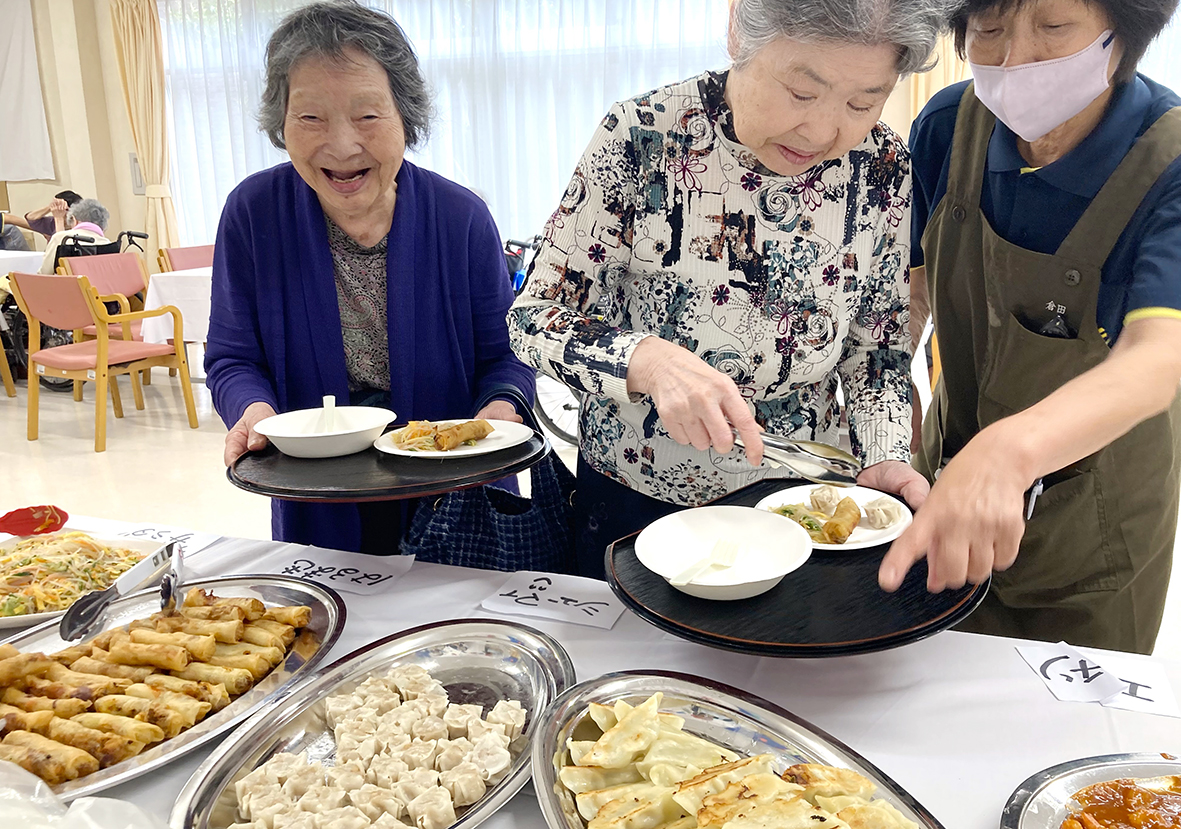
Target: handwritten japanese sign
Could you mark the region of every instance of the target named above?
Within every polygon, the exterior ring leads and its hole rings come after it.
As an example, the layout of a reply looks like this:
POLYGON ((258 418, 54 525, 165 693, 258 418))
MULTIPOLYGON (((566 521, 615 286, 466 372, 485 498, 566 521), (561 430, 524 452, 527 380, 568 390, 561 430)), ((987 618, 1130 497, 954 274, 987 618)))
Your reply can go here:
POLYGON ((1104 706, 1177 717, 1181 713, 1166 674, 1162 667, 1153 663, 1104 653, 1099 661, 1099 656, 1061 643, 1054 645, 1021 646, 1016 649, 1058 700, 1073 702, 1098 702, 1104 706))
POLYGON ((316 547, 291 545, 279 554, 268 555, 261 562, 266 572, 307 580, 331 587, 337 591, 365 595, 386 592, 397 579, 410 569, 414 560, 413 556, 376 556, 325 549, 316 547))
POLYGON ((118 536, 158 542, 162 545, 175 541, 179 550, 183 555, 188 556, 208 547, 218 540, 221 536, 215 534, 198 532, 174 527, 152 524, 138 524, 119 532, 118 536))
POLYGON ((610 630, 624 610, 605 582, 573 576, 529 571, 522 571, 514 574, 496 591, 480 604, 484 609, 502 614, 531 616, 556 620, 610 630))

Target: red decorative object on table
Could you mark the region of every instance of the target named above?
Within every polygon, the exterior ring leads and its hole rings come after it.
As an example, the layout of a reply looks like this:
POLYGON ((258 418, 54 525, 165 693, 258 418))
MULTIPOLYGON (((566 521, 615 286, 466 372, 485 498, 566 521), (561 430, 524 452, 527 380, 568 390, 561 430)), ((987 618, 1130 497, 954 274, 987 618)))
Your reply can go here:
POLYGON ((61 529, 68 519, 68 514, 63 510, 55 506, 43 505, 14 510, 0 517, 0 532, 20 536, 48 533, 61 529))

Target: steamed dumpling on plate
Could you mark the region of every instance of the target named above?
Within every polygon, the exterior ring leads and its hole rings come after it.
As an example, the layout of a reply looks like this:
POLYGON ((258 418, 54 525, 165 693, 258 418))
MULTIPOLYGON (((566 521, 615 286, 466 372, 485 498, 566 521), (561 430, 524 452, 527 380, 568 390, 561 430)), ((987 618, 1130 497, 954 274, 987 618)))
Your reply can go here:
POLYGON ((903 520, 904 514, 904 508, 895 500, 886 496, 881 497, 863 506, 863 511, 866 522, 872 529, 884 529, 892 526, 903 520))

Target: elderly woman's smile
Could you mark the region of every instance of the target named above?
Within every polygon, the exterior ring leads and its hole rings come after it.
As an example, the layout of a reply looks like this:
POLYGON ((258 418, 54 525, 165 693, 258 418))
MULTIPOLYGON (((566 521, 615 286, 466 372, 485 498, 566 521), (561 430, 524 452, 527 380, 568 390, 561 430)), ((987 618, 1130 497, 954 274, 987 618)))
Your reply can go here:
MULTIPOLYGON (((354 50, 346 53, 346 60, 311 55, 297 63, 290 72, 290 91, 283 132, 292 163, 317 194, 327 215, 347 230, 352 226, 359 236, 370 236, 366 224, 377 216, 391 216, 397 177, 407 145, 403 123, 392 95, 387 74, 375 59, 354 50)), ((376 228, 379 238, 388 227, 376 228)))

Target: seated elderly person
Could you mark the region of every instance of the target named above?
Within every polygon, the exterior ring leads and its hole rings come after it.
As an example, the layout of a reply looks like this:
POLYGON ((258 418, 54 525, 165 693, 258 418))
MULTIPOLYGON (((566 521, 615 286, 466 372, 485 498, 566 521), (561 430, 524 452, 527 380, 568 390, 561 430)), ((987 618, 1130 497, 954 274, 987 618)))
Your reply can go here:
MULTIPOLYGON (((208 385, 216 408, 231 429, 225 443, 225 463, 267 444, 254 425, 274 413, 321 406, 322 397, 392 408, 401 420, 471 417, 520 421, 512 404, 497 397, 510 388, 532 398, 535 373, 514 358, 504 318, 512 299, 498 231, 484 203, 470 191, 404 160, 404 151, 425 139, 430 103, 413 50, 393 18, 350 1, 307 5, 285 19, 270 39, 260 123, 274 144, 288 152, 292 160, 246 179, 226 200, 215 246, 212 305, 206 364, 208 385)), ((403 502, 368 504, 310 504, 274 501, 272 530, 276 539, 377 554, 395 553, 414 506, 403 502)))
POLYGON ((109 212, 101 203, 94 199, 83 199, 70 208, 65 218, 65 228, 53 234, 47 245, 40 272, 44 274, 51 274, 56 272, 58 256, 58 247, 63 243, 85 245, 110 244, 110 240, 104 235, 110 218, 109 212))
POLYGON ((30 251, 28 243, 19 227, 8 223, 4 219, 4 215, 0 213, 0 250, 19 251, 30 251))
POLYGON ((911 184, 906 143, 877 119, 900 77, 925 68, 946 19, 942 0, 813 0, 733 0, 728 43, 734 65, 619 102, 603 118, 551 220, 524 293, 509 314, 514 346, 522 359, 583 392, 575 536, 581 574, 602 578, 604 546, 681 507, 700 505, 767 476, 759 432, 836 443, 840 416, 836 393, 843 386, 853 450, 865 466, 860 483, 921 503, 929 487, 908 465, 911 434, 907 262, 911 184), (748 451, 735 451, 733 429, 741 435, 748 451))
POLYGON ((22 214, 2 213, 2 219, 5 224, 39 233, 48 241, 56 232, 66 229, 65 219, 69 209, 82 200, 82 196, 71 190, 58 192, 47 206, 22 214))

